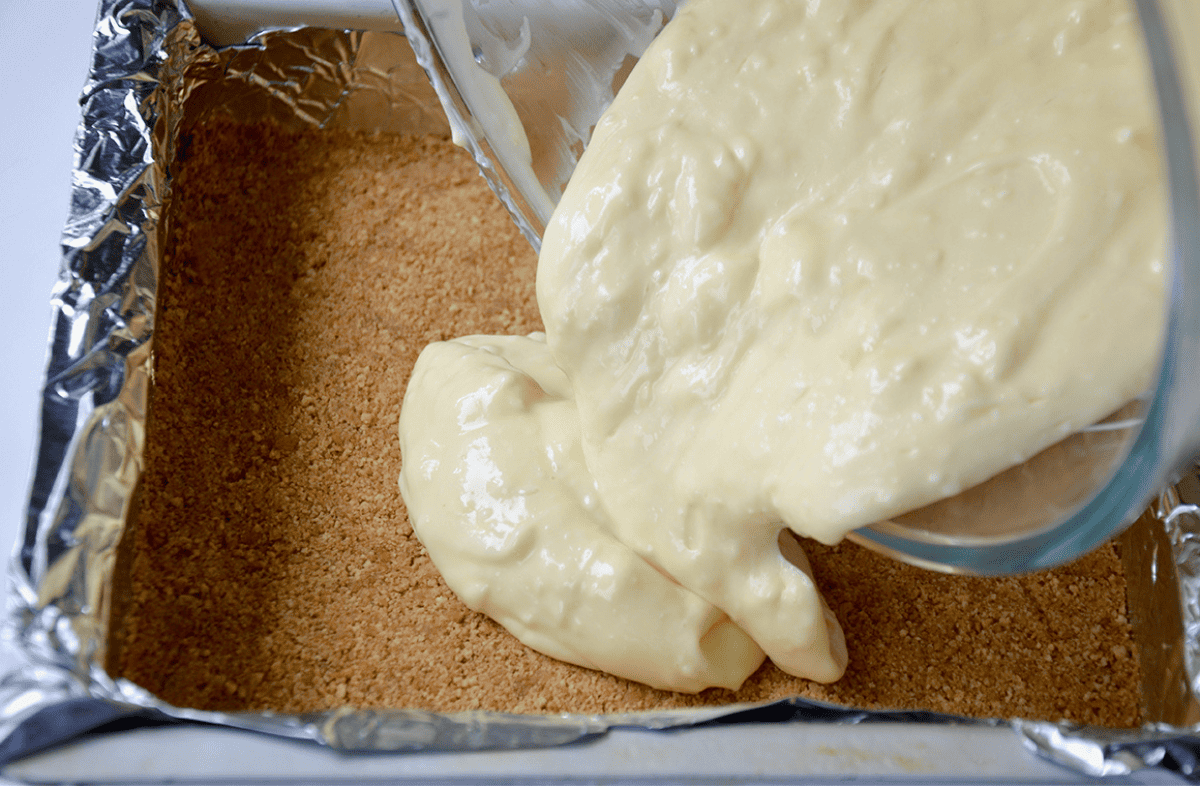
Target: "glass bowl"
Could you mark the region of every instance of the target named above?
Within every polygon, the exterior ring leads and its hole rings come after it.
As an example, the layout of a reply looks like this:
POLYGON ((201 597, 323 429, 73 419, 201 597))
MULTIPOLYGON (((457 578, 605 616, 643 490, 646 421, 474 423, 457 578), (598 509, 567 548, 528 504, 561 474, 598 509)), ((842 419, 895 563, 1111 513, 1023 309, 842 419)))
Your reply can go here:
MULTIPOLYGON (((1200 449, 1200 202, 1193 129, 1200 128, 1200 14, 1189 0, 1135 0, 1157 93, 1171 208, 1168 256, 1172 261, 1168 317, 1156 387, 1141 399, 1006 472, 955 497, 852 532, 850 539, 907 562, 942 571, 992 575, 1039 569, 1070 561, 1115 535, 1135 520, 1153 494, 1185 469, 1200 449)), ((459 143, 468 149, 530 243, 539 250, 542 233, 594 125, 638 57, 676 9, 676 2, 665 0, 392 0, 418 57, 431 77, 459 143)))

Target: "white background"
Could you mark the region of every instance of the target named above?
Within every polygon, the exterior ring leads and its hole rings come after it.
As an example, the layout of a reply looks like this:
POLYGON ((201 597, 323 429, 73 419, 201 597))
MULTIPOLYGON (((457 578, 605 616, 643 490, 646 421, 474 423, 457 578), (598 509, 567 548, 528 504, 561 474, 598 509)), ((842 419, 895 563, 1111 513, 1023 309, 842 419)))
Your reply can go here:
MULTIPOLYGON (((78 100, 88 69, 91 36, 97 0, 0 0, 0 317, 0 548, 6 557, 15 541, 23 520, 38 422, 39 389, 43 377, 50 317, 49 296, 59 268, 59 240, 69 202, 73 134, 81 116, 78 100)), ((0 674, 9 670, 13 655, 0 647, 0 674)))
POLYGON ((80 118, 79 98, 90 60, 90 40, 97 4, 96 0, 0 0, 0 135, 0 541, 7 556, 23 520, 38 421, 38 392, 42 381, 50 319, 49 296, 59 268, 59 239, 69 203, 73 135, 80 118))

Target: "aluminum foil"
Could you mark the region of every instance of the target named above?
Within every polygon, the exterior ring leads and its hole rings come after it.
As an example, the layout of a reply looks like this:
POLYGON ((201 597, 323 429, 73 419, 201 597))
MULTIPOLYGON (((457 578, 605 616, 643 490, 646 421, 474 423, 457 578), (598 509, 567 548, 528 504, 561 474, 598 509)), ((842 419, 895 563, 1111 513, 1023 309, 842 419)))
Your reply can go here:
POLYGON ((302 715, 204 712, 167 705, 128 681, 111 679, 102 668, 116 548, 137 496, 151 366, 157 272, 169 218, 163 213, 180 125, 218 113, 272 118, 286 125, 341 126, 388 131, 447 131, 445 116, 402 35, 304 29, 267 33, 249 45, 217 51, 203 44, 181 0, 103 0, 98 17, 91 72, 82 97, 83 119, 74 143, 75 167, 70 214, 62 239, 63 265, 54 293, 49 361, 42 399, 40 440, 24 532, 11 557, 5 637, 20 650, 24 665, 0 678, 0 766, 122 719, 126 725, 203 722, 311 742, 342 751, 460 751, 554 746, 594 737, 616 727, 656 729, 720 722, 984 724, 1009 727, 1039 754, 1084 775, 1103 776, 1154 768, 1200 779, 1200 508, 1200 478, 1193 472, 1162 494, 1123 539, 1131 612, 1145 674, 1148 725, 1141 730, 1117 731, 1021 720, 978 721, 926 713, 865 712, 796 699, 761 706, 622 715, 516 716, 482 712, 442 715, 414 710, 366 711, 342 710, 302 715))

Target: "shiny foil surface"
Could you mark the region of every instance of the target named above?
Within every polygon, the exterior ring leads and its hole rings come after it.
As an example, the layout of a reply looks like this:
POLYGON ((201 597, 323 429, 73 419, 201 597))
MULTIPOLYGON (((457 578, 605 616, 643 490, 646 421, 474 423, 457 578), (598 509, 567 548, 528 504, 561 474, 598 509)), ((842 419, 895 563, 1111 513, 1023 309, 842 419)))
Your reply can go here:
POLYGON ((596 737, 617 726, 662 729, 714 721, 810 723, 921 722, 934 734, 942 724, 1007 725, 1038 753, 1081 774, 1099 776, 1156 768, 1200 778, 1200 520, 1200 481, 1194 471, 1160 497, 1122 538, 1131 613, 1143 664, 1148 725, 1139 731, 1116 731, 1020 720, 978 721, 923 713, 865 712, 796 699, 764 706, 610 716, 519 716, 480 712, 440 715, 416 710, 358 711, 348 709, 302 715, 203 712, 167 705, 128 681, 111 679, 102 669, 116 550, 126 521, 136 506, 148 393, 151 386, 156 282, 168 222, 164 212, 180 125, 219 113, 298 125, 412 132, 450 131, 435 94, 404 36, 309 29, 268 33, 245 46, 216 50, 204 44, 180 0, 103 0, 97 22, 91 70, 82 98, 83 120, 74 142, 75 164, 70 213, 62 241, 62 269, 53 294, 49 360, 42 398, 40 442, 24 531, 11 557, 5 635, 18 646, 25 664, 0 679, 0 764, 8 763, 118 719, 144 723, 204 722, 317 743, 341 751, 462 751, 545 747, 596 737))

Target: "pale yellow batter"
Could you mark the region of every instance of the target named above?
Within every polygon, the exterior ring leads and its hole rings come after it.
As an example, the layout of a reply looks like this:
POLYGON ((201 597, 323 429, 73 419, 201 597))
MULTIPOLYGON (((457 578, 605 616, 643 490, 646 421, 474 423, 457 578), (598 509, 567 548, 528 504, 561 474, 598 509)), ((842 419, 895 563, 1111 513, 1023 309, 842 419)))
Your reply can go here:
MULTIPOLYGON (((808 575, 778 551, 780 528, 834 543, 850 530, 958 493, 1106 415, 1149 386, 1163 323, 1164 200, 1148 79, 1135 18, 1125 2, 1006 0, 810 2, 691 0, 649 48, 601 121, 546 231, 538 275, 538 294, 551 354, 572 385, 586 462, 616 538, 690 591, 725 612, 785 671, 819 680, 836 680, 845 664, 839 637, 808 575)), ((419 498, 428 491, 408 477, 409 507, 433 509, 419 498)), ((410 389, 404 409, 431 407, 410 389)), ((524 442, 531 458, 543 450, 531 434, 524 442)), ((458 559, 429 549, 436 564, 458 559)))
POLYGON ((714 685, 735 689, 763 662, 763 651, 723 613, 654 569, 611 535, 611 525, 582 457, 577 415, 567 378, 554 363, 540 334, 531 337, 477 336, 429 345, 422 353, 410 380, 401 422, 404 471, 400 482, 414 527, 451 589, 470 607, 491 616, 527 645, 561 660, 622 675, 656 687, 695 692, 714 685))

